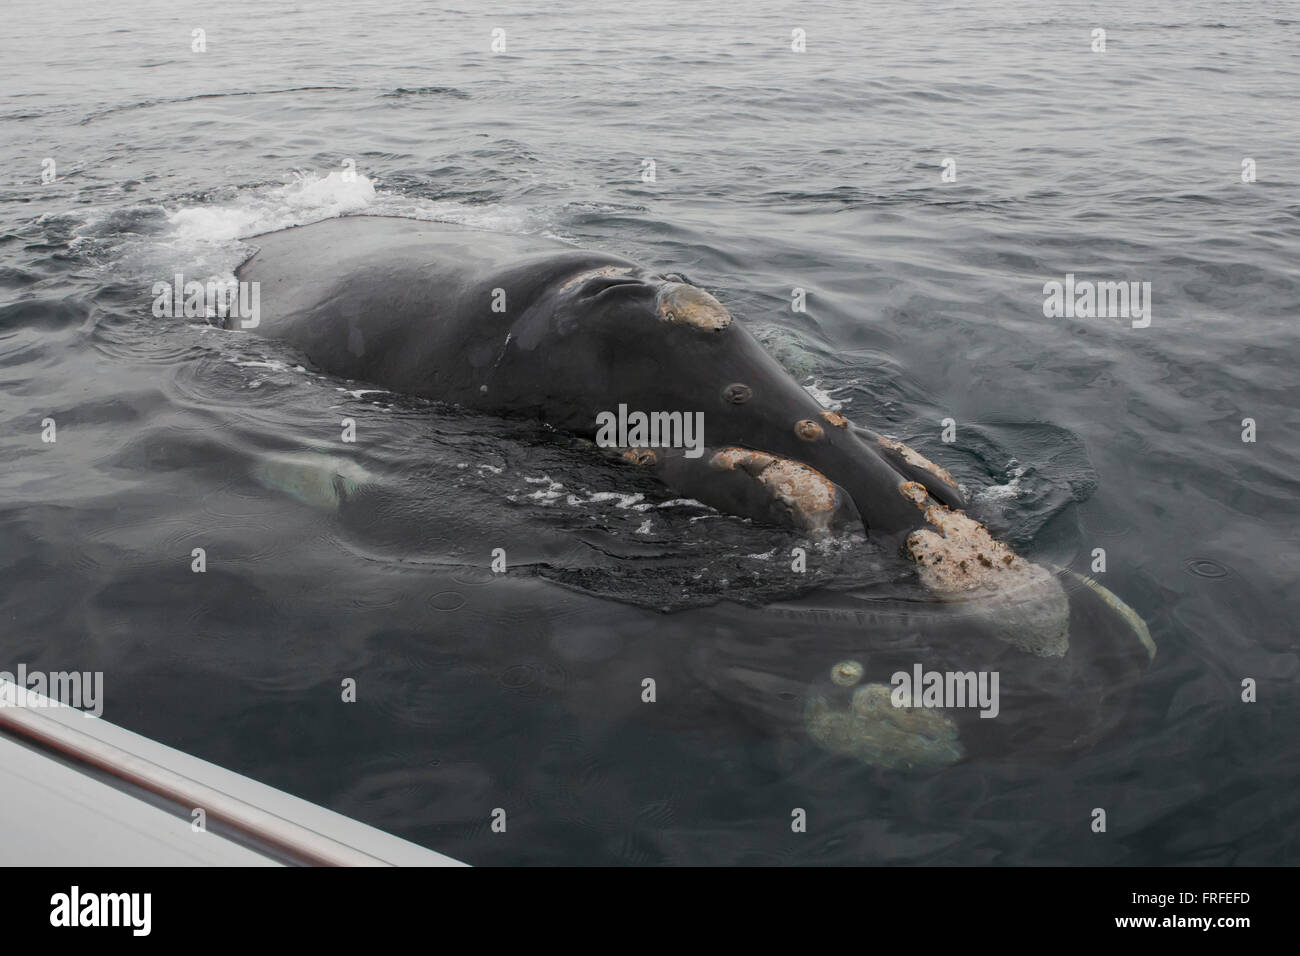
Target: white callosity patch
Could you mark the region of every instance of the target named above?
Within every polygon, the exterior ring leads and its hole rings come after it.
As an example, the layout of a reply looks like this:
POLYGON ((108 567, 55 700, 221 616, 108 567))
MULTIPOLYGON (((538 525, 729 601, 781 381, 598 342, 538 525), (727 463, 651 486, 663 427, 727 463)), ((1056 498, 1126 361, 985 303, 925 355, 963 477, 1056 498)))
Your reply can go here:
POLYGON ((777 458, 759 474, 764 484, 786 502, 796 506, 805 512, 813 514, 829 513, 837 504, 834 489, 824 476, 805 465, 788 459, 777 458))
POLYGON ((710 459, 710 467, 721 470, 741 470, 757 478, 774 498, 789 507, 801 526, 806 530, 828 530, 832 518, 840 502, 834 485, 819 472, 803 463, 748 449, 731 447, 720 450, 710 459))
POLYGON ((970 601, 969 607, 1001 639, 1027 652, 1050 657, 1062 657, 1068 650, 1069 599, 1064 589, 1051 571, 1020 558, 1004 544, 994 539, 985 527, 961 511, 955 511, 930 499, 924 487, 916 482, 906 482, 899 489, 923 511, 928 527, 913 532, 907 539, 907 553, 917 564, 920 580, 926 588, 947 600, 970 601))
POLYGON ((661 290, 658 297, 658 312, 661 318, 669 323, 690 325, 701 329, 719 331, 729 326, 732 320, 730 313, 717 299, 702 289, 681 283, 670 283, 661 290))
POLYGON ((881 446, 893 451, 901 456, 907 464, 926 471, 955 487, 958 483, 949 472, 903 443, 882 437, 878 441, 881 446))

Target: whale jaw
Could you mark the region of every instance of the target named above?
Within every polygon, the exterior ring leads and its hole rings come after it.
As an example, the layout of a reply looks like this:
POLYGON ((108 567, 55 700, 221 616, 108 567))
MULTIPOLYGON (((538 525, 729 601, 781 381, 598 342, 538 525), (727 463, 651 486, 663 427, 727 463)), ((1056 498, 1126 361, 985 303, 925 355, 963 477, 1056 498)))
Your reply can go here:
POLYGON ((919 579, 928 590, 944 600, 966 602, 988 631, 1024 651, 1046 657, 1063 657, 1069 649, 1069 600, 1055 574, 1016 555, 1007 545, 995 539, 983 525, 965 513, 934 501, 919 483, 908 482, 899 490, 922 510, 927 527, 913 531, 906 539, 905 552, 916 564, 919 579))

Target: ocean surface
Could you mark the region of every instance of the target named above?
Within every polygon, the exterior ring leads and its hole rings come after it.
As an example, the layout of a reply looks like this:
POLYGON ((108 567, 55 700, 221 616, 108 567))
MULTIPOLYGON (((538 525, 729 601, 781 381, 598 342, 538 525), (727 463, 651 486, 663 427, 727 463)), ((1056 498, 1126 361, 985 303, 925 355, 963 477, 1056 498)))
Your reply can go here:
POLYGON ((1300 298, 1300 6, 1293 2, 933 2, 496 4, 7 1, 0 53, 0 668, 103 671, 106 719, 473 864, 1293 864, 1300 860, 1300 640, 1297 636, 1300 298), (693 507, 540 425, 480 416, 321 375, 281 343, 151 313, 155 281, 229 274, 248 252, 240 236, 365 211, 563 240, 684 273, 716 294, 810 389, 855 421, 904 440, 950 469, 972 494, 972 511, 1025 554, 1086 573, 1104 548, 1103 583, 1144 617, 1160 652, 1123 700, 1083 684, 1114 726, 1057 752, 1007 750, 925 773, 874 768, 818 749, 801 724, 802 694, 836 662, 927 634, 930 610, 834 615, 835 601, 886 602, 902 571, 863 540, 823 541, 808 577, 783 572, 797 536, 693 507), (1151 322, 1044 315, 1044 285, 1064 278, 1150 283, 1151 322), (505 548, 511 571, 489 571, 492 549, 505 548), (807 312, 791 311, 791 289, 806 289, 807 312), (341 419, 356 421, 357 442, 340 441, 341 419), (658 701, 641 701, 643 678, 656 679, 658 701))

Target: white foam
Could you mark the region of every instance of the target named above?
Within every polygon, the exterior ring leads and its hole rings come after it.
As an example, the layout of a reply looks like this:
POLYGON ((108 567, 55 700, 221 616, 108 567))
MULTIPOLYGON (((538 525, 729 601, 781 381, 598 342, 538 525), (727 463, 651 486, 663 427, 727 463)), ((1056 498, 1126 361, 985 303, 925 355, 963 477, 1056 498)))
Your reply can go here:
POLYGON ((657 507, 661 508, 676 507, 692 507, 710 510, 714 510, 708 506, 694 499, 684 498, 678 498, 660 503, 657 507))
MULTIPOLYGON (((110 241, 115 249, 114 271, 119 275, 136 275, 150 282, 182 272, 188 279, 231 281, 235 270, 252 250, 246 239, 255 235, 351 214, 376 214, 455 223, 497 232, 560 237, 552 233, 556 225, 550 208, 506 205, 473 205, 388 193, 379 188, 379 182, 358 171, 335 170, 328 173, 294 172, 292 181, 282 184, 222 189, 207 202, 157 210, 162 232, 139 236, 127 234, 110 241)), ((92 215, 79 228, 85 234, 71 239, 71 246, 104 241, 103 237, 95 238, 98 222, 92 215)))
POLYGON ((816 381, 803 385, 804 390, 816 400, 823 408, 833 411, 840 411, 847 402, 834 399, 828 391, 821 387, 816 381))
POLYGON ((176 244, 219 243, 261 233, 362 211, 372 205, 376 197, 374 181, 357 172, 346 178, 341 170, 324 175, 296 172, 294 182, 282 186, 238 191, 231 201, 189 206, 172 212, 167 218, 172 230, 168 238, 176 244))
POLYGON ((973 500, 982 501, 999 501, 1020 498, 1023 492, 1020 480, 1026 473, 1026 469, 1018 464, 1017 459, 1011 459, 1007 466, 1012 476, 1010 481, 1001 485, 993 485, 981 489, 971 496, 973 500))
POLYGON ((230 357, 226 359, 229 363, 241 368, 259 368, 282 372, 303 372, 307 371, 300 365, 293 366, 278 360, 240 360, 230 357))
POLYGON ((617 508, 629 508, 635 506, 644 499, 644 495, 640 493, 632 494, 623 494, 615 492, 602 492, 589 495, 587 499, 588 503, 599 503, 614 502, 617 508))

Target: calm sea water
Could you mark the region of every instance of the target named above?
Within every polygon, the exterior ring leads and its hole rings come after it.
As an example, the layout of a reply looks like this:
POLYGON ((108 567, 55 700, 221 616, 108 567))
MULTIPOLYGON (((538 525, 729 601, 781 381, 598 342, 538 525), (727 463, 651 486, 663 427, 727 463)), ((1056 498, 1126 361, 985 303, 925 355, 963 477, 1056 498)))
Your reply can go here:
MULTIPOLYGON (((572 12, 520 4, 79 2, 6 3, 0 78, 0 666, 105 672, 107 719, 472 863, 1296 863, 1300 810, 1296 624, 1300 204, 1296 185, 1300 10, 1293 2, 690 3, 583 4, 572 12), (971 760, 939 773, 881 772, 820 752, 800 729, 798 683, 888 637, 804 612, 856 582, 889 586, 889 561, 861 543, 822 555, 814 593, 779 570, 791 536, 687 508, 656 507, 671 497, 538 427, 477 417, 319 376, 279 345, 149 313, 154 280, 231 271, 246 234, 363 210, 557 238, 684 272, 716 293, 807 383, 855 420, 906 439, 951 468, 974 493, 976 512, 1026 552, 1086 571, 1094 548, 1107 551, 1106 584, 1145 617, 1161 650, 1115 730, 1061 755, 971 760), (1044 318, 1043 283, 1066 277, 1151 283, 1152 320, 1044 318), (367 491, 336 504, 328 475, 341 460, 367 491), (485 569, 492 547, 505 547, 517 572, 496 578, 485 569), (656 676, 661 701, 641 703, 640 679, 656 676), (791 288, 808 290, 808 313, 790 312, 791 288), (358 703, 339 703, 341 679, 357 680, 358 703), (1108 810, 1108 833, 1089 831, 1092 808, 1108 810), (357 421, 358 443, 339 442, 341 418, 357 421), (790 833, 794 807, 808 811, 809 832, 790 833), (940 442, 942 419, 958 422, 959 442, 940 442), (1244 678, 1258 681, 1258 702, 1240 701, 1244 678), (496 807, 508 811, 506 834, 488 827, 496 807), (206 550, 207 573, 191 572, 192 549, 206 550)), ((926 631, 923 608, 901 630, 926 631)))

